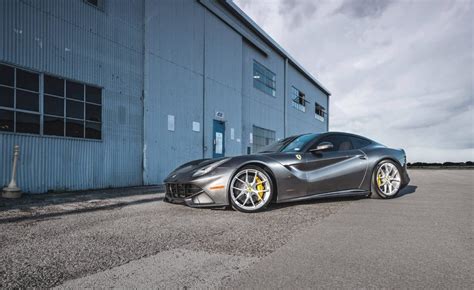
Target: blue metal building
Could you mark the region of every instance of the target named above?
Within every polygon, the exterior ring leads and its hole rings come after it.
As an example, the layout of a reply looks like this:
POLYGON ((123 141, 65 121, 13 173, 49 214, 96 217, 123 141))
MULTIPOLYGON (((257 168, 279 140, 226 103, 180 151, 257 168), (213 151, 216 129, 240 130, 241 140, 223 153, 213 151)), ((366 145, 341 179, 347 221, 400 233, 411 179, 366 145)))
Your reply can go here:
POLYGON ((13 145, 20 144, 21 152, 17 183, 24 191, 37 193, 53 191, 160 184, 168 172, 181 163, 194 159, 236 155, 254 152, 270 142, 296 133, 326 131, 328 127, 329 92, 232 2, 201 0, 0 0, 0 135, 0 174, 2 185, 6 185, 10 177, 13 145))

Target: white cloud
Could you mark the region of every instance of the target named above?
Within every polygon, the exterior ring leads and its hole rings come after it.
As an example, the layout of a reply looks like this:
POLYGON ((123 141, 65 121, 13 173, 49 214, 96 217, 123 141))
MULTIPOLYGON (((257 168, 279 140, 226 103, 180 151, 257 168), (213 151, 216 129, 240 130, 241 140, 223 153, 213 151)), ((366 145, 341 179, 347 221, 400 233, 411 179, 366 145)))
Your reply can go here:
POLYGON ((473 60, 474 16, 473 1, 467 0, 449 1, 443 0, 417 1, 341 0, 335 1, 289 0, 259 1, 240 0, 236 3, 273 37, 332 92, 330 110, 330 130, 353 132, 370 137, 389 146, 406 148, 410 161, 465 161, 474 159, 473 60))

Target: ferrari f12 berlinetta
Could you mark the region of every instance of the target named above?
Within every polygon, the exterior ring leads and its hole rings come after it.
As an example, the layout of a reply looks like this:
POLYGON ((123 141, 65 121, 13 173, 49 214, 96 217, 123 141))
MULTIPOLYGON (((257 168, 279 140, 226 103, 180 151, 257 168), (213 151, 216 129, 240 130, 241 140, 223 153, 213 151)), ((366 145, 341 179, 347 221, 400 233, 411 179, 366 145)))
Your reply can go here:
POLYGON ((235 209, 244 212, 254 212, 262 210, 273 202, 279 203, 329 197, 354 196, 363 196, 387 199, 395 197, 410 181, 406 167, 406 155, 404 149, 393 149, 361 136, 347 133, 329 132, 325 133, 304 134, 286 138, 269 145, 256 154, 214 159, 202 159, 189 162, 177 168, 165 179, 166 189, 165 201, 176 203, 181 203, 194 207, 216 207, 231 206, 235 209))

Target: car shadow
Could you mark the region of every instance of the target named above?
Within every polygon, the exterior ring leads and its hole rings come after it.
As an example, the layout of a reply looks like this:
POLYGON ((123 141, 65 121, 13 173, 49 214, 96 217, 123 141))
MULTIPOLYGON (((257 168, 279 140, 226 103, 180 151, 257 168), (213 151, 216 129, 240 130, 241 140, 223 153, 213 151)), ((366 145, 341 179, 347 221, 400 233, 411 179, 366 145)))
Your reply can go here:
MULTIPOLYGON (((310 204, 336 203, 341 202, 354 201, 369 198, 364 196, 349 196, 345 197, 332 197, 318 198, 302 201, 297 201, 285 203, 274 203, 269 206, 265 211, 269 211, 281 209, 294 206, 310 204)), ((408 185, 399 192, 395 199, 403 197, 407 195, 412 194, 416 192, 417 186, 415 185, 408 185)))
POLYGON ((367 198, 363 196, 349 196, 347 197, 332 197, 318 198, 302 201, 295 201, 284 203, 274 203, 269 206, 266 210, 267 211, 277 210, 289 207, 304 205, 313 204, 319 204, 334 203, 348 201, 353 201, 367 198))
POLYGON ((418 187, 419 186, 413 185, 408 185, 399 192, 399 194, 394 198, 399 198, 410 194, 415 193, 418 187))

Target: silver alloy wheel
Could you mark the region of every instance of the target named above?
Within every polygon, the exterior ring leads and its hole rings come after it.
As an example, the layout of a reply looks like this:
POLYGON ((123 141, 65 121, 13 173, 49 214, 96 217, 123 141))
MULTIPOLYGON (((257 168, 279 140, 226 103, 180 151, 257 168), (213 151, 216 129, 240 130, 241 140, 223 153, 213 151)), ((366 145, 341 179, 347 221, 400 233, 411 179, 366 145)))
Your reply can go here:
POLYGON ((236 174, 231 181, 230 194, 233 201, 239 208, 250 211, 258 210, 259 209, 266 204, 271 194, 271 184, 266 175, 260 171, 255 169, 244 169, 236 174))
POLYGON ((393 163, 387 162, 382 164, 379 168, 377 172, 377 186, 381 193, 389 197, 394 196, 398 191, 400 187, 401 181, 400 174, 398 169, 393 163))

